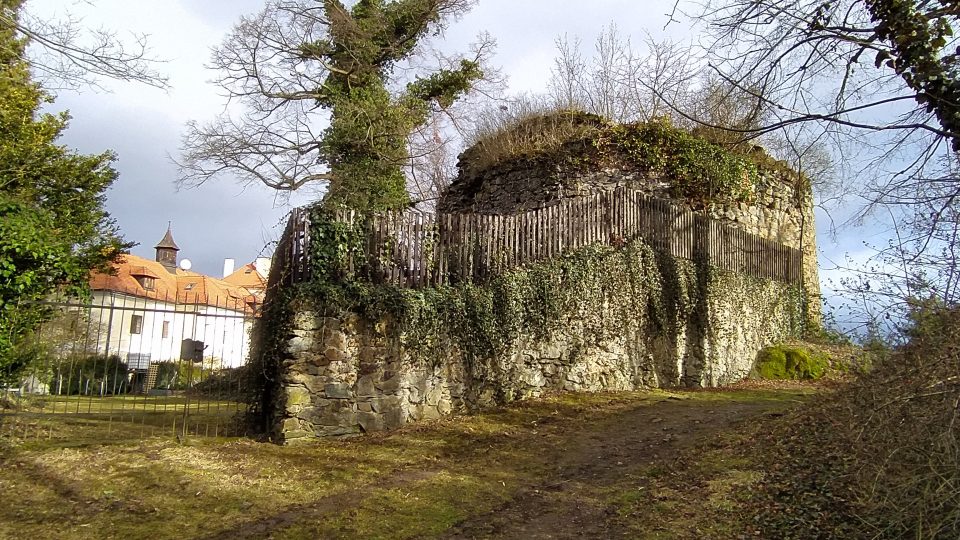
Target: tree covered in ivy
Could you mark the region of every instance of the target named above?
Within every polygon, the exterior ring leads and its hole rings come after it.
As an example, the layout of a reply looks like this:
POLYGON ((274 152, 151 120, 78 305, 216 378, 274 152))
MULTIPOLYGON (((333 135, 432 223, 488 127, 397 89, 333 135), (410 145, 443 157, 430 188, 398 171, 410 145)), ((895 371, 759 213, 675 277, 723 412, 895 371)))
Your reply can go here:
POLYGON ((415 62, 418 45, 430 35, 440 33, 448 22, 468 10, 470 0, 359 0, 349 7, 337 0, 271 1, 258 15, 242 18, 213 57, 213 64, 221 73, 218 83, 245 106, 242 113, 224 115, 208 124, 188 124, 181 163, 181 182, 195 184, 228 173, 248 183, 261 183, 279 190, 294 190, 315 181, 327 183, 326 204, 364 210, 398 209, 409 204, 403 168, 410 158, 406 142, 412 131, 425 122, 433 111, 448 107, 482 77, 483 46, 473 56, 450 59, 443 68, 427 72, 415 62))
MULTIPOLYGON (((23 340, 51 314, 36 302, 54 293, 83 294, 86 290, 90 270, 105 270, 126 246, 120 238, 113 222, 103 208, 106 190, 117 177, 111 166, 113 154, 108 152, 91 156, 80 155, 57 144, 57 139, 66 127, 68 118, 65 113, 55 115, 39 113, 40 106, 51 99, 31 78, 29 65, 23 58, 26 41, 17 37, 14 26, 0 23, 0 379, 14 378, 30 359, 19 352, 24 349, 23 340)), ((0 7, 5 14, 18 12, 22 0, 0 0, 0 7)))

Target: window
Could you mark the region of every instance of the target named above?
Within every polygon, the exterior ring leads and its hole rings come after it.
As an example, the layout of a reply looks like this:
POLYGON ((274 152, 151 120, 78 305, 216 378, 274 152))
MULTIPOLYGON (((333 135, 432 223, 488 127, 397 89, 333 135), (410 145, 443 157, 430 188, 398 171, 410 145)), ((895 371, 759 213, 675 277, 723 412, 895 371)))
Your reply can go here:
POLYGON ((143 325, 143 316, 139 315, 132 315, 131 319, 130 330, 130 334, 141 334, 143 325))
POLYGON ((170 322, 168 321, 163 321, 162 326, 162 338, 168 338, 169 336, 169 330, 170 322))
POLYGON ((143 289, 148 290, 154 290, 155 288, 156 278, 147 276, 140 276, 136 278, 139 283, 143 289))

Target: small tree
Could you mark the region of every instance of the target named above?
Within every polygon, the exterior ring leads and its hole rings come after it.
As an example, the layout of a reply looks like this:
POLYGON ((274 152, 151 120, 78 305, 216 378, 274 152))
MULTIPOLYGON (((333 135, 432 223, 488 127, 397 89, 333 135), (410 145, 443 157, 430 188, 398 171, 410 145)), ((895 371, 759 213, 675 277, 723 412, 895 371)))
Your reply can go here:
POLYGON ((403 170, 409 159, 407 140, 415 128, 424 124, 433 109, 448 107, 482 77, 482 46, 473 58, 463 58, 449 68, 415 76, 404 84, 393 75, 398 65, 413 58, 418 43, 431 33, 441 32, 446 22, 469 9, 469 0, 360 0, 349 9, 337 0, 316 1, 271 1, 258 16, 243 18, 214 55, 213 65, 223 73, 218 81, 231 97, 240 99, 246 108, 239 119, 226 114, 208 125, 189 124, 184 140, 180 182, 198 184, 224 173, 234 173, 247 182, 260 182, 279 190, 294 190, 314 181, 328 182, 326 204, 365 210, 399 209, 410 203, 403 170), (315 117, 318 109, 329 116, 315 117))

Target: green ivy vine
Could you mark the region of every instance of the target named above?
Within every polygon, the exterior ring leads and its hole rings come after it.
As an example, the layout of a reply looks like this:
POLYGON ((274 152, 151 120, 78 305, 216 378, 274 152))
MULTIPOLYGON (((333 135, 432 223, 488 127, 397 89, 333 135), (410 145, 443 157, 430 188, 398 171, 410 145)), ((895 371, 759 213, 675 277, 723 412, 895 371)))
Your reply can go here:
POLYGON ((347 312, 356 313, 370 321, 388 320, 399 333, 403 347, 417 358, 438 362, 453 350, 460 351, 468 362, 494 356, 507 350, 522 336, 543 342, 577 324, 583 336, 590 336, 598 343, 646 327, 651 335, 675 335, 679 329, 691 324, 704 326, 707 314, 699 314, 717 285, 730 281, 724 271, 674 257, 655 250, 641 240, 636 240, 619 249, 608 246, 589 246, 569 255, 517 269, 492 278, 485 283, 471 283, 420 289, 371 284, 362 280, 331 281, 317 278, 299 288, 299 295, 326 316, 339 316, 347 312))

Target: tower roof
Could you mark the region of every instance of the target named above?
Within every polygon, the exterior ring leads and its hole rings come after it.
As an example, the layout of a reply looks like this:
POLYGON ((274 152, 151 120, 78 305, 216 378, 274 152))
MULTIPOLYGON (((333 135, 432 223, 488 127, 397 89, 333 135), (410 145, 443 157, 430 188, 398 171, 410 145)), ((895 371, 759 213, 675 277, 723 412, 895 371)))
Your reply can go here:
POLYGON ((160 249, 160 248, 171 249, 178 251, 180 249, 175 242, 172 236, 172 231, 169 225, 166 233, 159 243, 154 247, 160 249))

